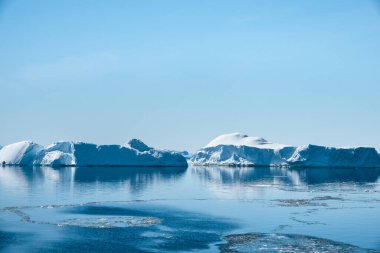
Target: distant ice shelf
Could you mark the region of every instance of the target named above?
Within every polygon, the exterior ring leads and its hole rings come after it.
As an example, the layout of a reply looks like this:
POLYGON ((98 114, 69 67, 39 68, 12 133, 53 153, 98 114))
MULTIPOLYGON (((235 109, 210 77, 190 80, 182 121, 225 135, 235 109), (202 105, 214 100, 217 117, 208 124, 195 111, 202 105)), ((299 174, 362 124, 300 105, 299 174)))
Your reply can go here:
POLYGON ((62 141, 54 143, 46 148, 33 142, 25 141, 15 143, 5 146, 0 149, 0 162, 9 165, 43 165, 56 167, 65 166, 156 166, 182 167, 187 166, 187 161, 180 153, 161 150, 157 150, 148 146, 139 140, 134 139, 124 145, 99 145, 81 142, 62 141))
POLYGON ((346 148, 341 148, 312 145, 299 146, 297 147, 288 145, 273 143, 259 137, 251 137, 238 133, 221 135, 217 137, 193 155, 189 161, 194 165, 243 166, 272 166, 287 167, 291 166, 308 167, 380 167, 380 157, 375 148, 366 147, 346 148))

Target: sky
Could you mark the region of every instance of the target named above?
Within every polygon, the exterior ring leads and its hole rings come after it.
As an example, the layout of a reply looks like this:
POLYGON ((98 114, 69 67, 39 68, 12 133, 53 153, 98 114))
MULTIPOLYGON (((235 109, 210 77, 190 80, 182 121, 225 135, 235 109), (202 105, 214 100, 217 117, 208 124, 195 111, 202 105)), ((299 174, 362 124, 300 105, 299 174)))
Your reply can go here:
POLYGON ((220 134, 236 132, 265 138, 270 141, 294 145, 313 144, 333 146, 374 146, 380 151, 380 1, 370 0, 259 0, 209 0, 174 1, 162 0, 130 1, 124 0, 94 1, 0 0, 0 144, 4 145, 23 140, 31 140, 44 145, 60 140, 86 141, 101 144, 122 144, 133 138, 139 138, 149 145, 158 148, 195 151, 220 134))

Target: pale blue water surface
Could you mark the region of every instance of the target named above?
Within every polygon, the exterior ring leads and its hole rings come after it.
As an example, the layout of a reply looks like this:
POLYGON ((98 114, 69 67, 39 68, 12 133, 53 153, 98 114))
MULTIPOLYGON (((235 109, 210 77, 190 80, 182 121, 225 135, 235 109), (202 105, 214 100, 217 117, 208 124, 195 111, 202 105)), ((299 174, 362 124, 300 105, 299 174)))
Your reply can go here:
POLYGON ((199 167, 179 168, 118 168, 106 167, 96 168, 0 167, 0 252, 106 252, 113 251, 136 252, 280 252, 380 252, 380 169, 366 168, 310 168, 304 169, 260 168, 199 167))

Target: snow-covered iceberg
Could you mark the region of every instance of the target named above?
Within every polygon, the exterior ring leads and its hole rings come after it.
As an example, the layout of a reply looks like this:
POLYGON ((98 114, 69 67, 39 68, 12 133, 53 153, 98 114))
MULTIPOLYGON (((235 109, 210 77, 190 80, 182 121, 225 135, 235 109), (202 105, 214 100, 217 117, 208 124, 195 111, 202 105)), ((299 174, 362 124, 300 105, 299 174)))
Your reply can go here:
POLYGON ((47 147, 46 148, 33 142, 25 141, 8 145, 0 149, 0 162, 10 165, 44 165, 56 167, 63 166, 163 166, 180 167, 187 166, 187 161, 183 156, 177 153, 167 151, 157 150, 148 146, 139 140, 134 139, 124 145, 101 145, 79 142, 73 142, 67 141, 57 142, 47 147))
POLYGON ((238 133, 232 133, 219 136, 213 140, 193 155, 190 160, 193 165, 214 165, 237 166, 289 166, 312 167, 380 167, 380 157, 375 148, 360 147, 356 148, 339 148, 310 145, 296 147, 282 144, 272 143, 262 138, 256 137, 251 137, 238 133))

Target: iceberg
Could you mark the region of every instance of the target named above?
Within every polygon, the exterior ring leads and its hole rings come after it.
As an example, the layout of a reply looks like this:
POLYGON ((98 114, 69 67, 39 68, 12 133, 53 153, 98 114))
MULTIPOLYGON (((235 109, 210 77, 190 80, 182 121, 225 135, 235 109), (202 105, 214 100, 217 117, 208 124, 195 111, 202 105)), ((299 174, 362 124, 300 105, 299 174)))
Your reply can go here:
POLYGON ((183 156, 177 153, 168 151, 158 150, 148 146, 139 140, 134 139, 124 145, 99 145, 88 143, 80 142, 62 141, 54 143, 46 148, 33 142, 24 141, 8 145, 0 149, 0 162, 10 165, 24 165, 28 166, 33 165, 42 165, 55 167, 68 166, 88 167, 95 166, 154 166, 183 167, 187 167, 187 161, 183 156))
POLYGON ((297 147, 283 144, 273 143, 259 137, 251 137, 238 133, 226 134, 217 137, 197 152, 190 158, 190 162, 194 165, 201 166, 262 166, 287 167, 380 167, 380 156, 375 148, 364 147, 350 148, 341 148, 312 145, 301 146, 297 147))
POLYGON ((313 145, 299 146, 288 160, 287 159, 288 164, 295 166, 318 167, 330 166, 335 167, 380 167, 380 157, 375 148, 366 147, 348 148, 341 148, 329 147, 313 145))

